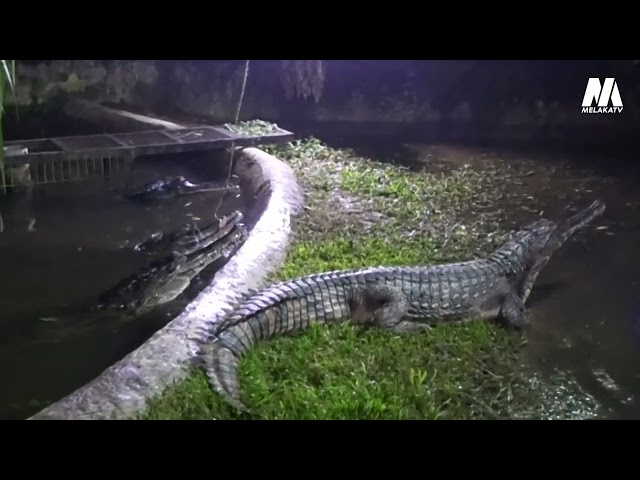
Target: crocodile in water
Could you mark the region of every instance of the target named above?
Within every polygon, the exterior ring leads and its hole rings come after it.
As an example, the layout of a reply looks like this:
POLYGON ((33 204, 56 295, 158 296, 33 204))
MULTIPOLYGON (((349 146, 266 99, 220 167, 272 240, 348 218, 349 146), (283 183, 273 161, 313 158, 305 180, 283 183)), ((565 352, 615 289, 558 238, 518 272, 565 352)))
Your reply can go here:
MULTIPOLYGON (((40 318, 53 328, 37 328, 33 330, 32 326, 24 325, 19 328, 19 332, 7 331, 0 334, 1 341, 11 338, 14 342, 17 335, 26 334, 29 342, 51 342, 81 333, 84 327, 97 321, 115 326, 117 323, 137 318, 177 298, 188 288, 195 277, 212 264, 227 261, 242 245, 248 236, 246 228, 242 223, 243 217, 242 212, 236 211, 201 228, 191 225, 165 235, 155 234, 135 247, 152 255, 154 260, 142 270, 124 279, 94 299, 80 305, 62 308, 59 312, 48 312, 40 318)), ((38 327, 44 327, 43 323, 37 323, 38 327)))
POLYGON ((159 260, 155 260, 142 271, 123 280, 100 296, 98 308, 113 310, 119 309, 140 314, 177 298, 189 285, 193 278, 214 262, 230 256, 243 244, 247 237, 246 228, 240 223, 243 218, 242 212, 236 211, 202 228, 190 225, 169 234, 155 234, 133 247, 139 251, 151 251, 155 254, 164 255, 159 260))
POLYGON ((234 191, 239 191, 239 184, 230 182, 227 184, 223 182, 208 182, 197 184, 191 183, 182 176, 175 177, 165 177, 155 181, 134 189, 126 194, 126 197, 134 200, 145 201, 151 201, 168 199, 176 196, 207 192, 234 191))
POLYGON ((605 205, 600 201, 596 201, 583 211, 565 220, 557 221, 539 219, 513 234, 505 244, 484 259, 442 265, 399 267, 378 267, 320 273, 282 282, 245 297, 223 322, 211 325, 199 340, 200 350, 196 360, 206 371, 215 390, 240 411, 246 409, 240 398, 237 370, 242 357, 259 341, 276 335, 296 332, 314 323, 332 323, 350 320, 355 323, 380 327, 399 333, 422 332, 436 322, 458 322, 475 319, 500 319, 514 327, 522 327, 528 322, 524 306, 538 274, 552 256, 575 231, 586 225, 605 211, 605 205))

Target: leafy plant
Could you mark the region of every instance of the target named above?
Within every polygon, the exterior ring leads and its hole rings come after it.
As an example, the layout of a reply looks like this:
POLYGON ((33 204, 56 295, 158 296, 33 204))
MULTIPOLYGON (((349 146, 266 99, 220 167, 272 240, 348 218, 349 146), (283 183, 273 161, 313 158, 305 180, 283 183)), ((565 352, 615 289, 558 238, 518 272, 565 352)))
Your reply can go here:
POLYGON ((279 129, 277 124, 270 123, 262 120, 253 120, 249 121, 237 122, 237 126, 236 124, 225 123, 225 127, 229 130, 239 135, 244 136, 264 135, 268 135, 277 133, 279 129))

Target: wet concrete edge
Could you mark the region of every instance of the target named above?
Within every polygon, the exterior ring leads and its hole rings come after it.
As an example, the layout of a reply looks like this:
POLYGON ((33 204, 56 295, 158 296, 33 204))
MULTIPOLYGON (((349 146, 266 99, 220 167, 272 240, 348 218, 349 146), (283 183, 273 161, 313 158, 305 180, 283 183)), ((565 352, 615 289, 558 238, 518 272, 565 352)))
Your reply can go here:
POLYGON ((214 317, 223 318, 223 308, 229 308, 240 294, 249 289, 262 287, 267 275, 282 266, 291 237, 293 220, 302 212, 304 196, 293 172, 285 163, 257 148, 246 148, 240 154, 234 169, 246 200, 247 217, 254 216, 256 222, 246 242, 222 269, 218 272, 210 285, 198 295, 182 313, 137 349, 110 367, 89 383, 37 413, 28 419, 127 419, 144 410, 147 399, 160 395, 170 384, 185 379, 190 360, 197 349, 193 339, 201 335, 204 325, 214 317), (270 189, 260 189, 265 181, 269 181, 270 189))

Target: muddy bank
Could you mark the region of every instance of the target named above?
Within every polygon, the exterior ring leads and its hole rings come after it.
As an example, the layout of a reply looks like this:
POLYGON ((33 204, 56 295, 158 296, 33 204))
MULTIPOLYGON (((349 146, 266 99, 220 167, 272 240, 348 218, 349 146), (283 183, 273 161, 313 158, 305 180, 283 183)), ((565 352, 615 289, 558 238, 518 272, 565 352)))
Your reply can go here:
POLYGON ((278 268, 282 262, 289 239, 293 219, 300 212, 303 201, 295 176, 287 166, 275 158, 257 149, 251 148, 242 151, 235 168, 246 201, 248 226, 252 228, 249 238, 236 254, 217 274, 213 281, 187 308, 184 312, 150 338, 146 343, 106 370, 91 382, 36 414, 30 419, 91 419, 128 418, 142 409, 149 398, 162 392, 168 385, 184 377, 189 360, 195 348, 191 340, 197 338, 205 321, 209 322, 213 316, 222 314, 222 308, 228 307, 236 295, 250 288, 257 288, 269 273, 278 268), (266 181, 269 188, 264 188, 266 181))

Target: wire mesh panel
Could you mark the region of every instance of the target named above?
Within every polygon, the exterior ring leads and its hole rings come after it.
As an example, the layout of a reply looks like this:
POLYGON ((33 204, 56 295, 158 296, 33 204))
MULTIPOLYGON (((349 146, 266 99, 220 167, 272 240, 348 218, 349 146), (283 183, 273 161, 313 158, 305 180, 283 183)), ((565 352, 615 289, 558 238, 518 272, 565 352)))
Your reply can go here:
POLYGON ((133 154, 121 155, 110 155, 108 152, 100 156, 83 155, 79 153, 64 159, 41 161, 33 163, 28 163, 5 165, 5 182, 0 191, 5 192, 10 188, 29 187, 39 184, 45 184, 83 181, 93 177, 108 177, 120 175, 126 175, 132 171, 134 160, 133 154))
POLYGON ((241 146, 250 146, 262 143, 282 143, 293 139, 293 133, 280 129, 274 133, 264 135, 242 134, 234 133, 221 127, 207 126, 201 126, 167 130, 156 130, 109 134, 99 134, 24 140, 5 142, 5 181, 0 176, 0 191, 6 193, 8 188, 54 183, 80 181, 97 176, 108 177, 128 174, 131 170, 135 156, 191 152, 206 150, 216 150, 241 146))

